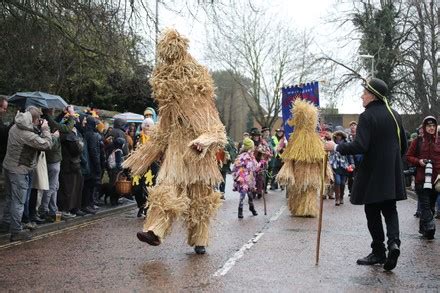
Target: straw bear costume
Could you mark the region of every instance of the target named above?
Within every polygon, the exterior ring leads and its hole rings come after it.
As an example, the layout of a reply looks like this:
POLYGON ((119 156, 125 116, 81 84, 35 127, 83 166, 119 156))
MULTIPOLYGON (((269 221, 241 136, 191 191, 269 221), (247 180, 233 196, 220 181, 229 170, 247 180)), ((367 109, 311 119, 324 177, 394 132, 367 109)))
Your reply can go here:
POLYGON ((224 125, 220 121, 214 102, 214 88, 213 81, 207 69, 198 63, 188 52, 188 40, 171 28, 164 32, 157 46, 158 60, 150 82, 152 86, 155 98, 159 106, 159 121, 152 134, 151 139, 137 149, 124 163, 124 167, 130 168, 134 175, 143 175, 154 161, 163 158, 157 178, 157 185, 149 190, 149 208, 143 231, 153 233, 160 241, 154 245, 158 245, 169 232, 173 221, 182 215, 188 230, 188 245, 193 246, 206 246, 208 242, 210 221, 220 205, 220 194, 214 191, 213 187, 223 181, 215 156, 216 152, 227 143, 224 125))
MULTIPOLYGON (((303 216, 316 217, 318 213, 318 192, 321 186, 322 174, 325 153, 322 142, 316 130, 318 119, 318 111, 316 107, 305 100, 298 99, 294 101, 292 109, 293 118, 288 121, 289 125, 294 126, 295 130, 290 137, 286 148, 282 156, 284 163, 277 176, 277 180, 280 184, 287 185, 288 205, 292 215, 297 216, 303 216)), ((332 172, 327 163, 327 175, 326 181, 331 180, 328 176, 332 176, 332 172)))

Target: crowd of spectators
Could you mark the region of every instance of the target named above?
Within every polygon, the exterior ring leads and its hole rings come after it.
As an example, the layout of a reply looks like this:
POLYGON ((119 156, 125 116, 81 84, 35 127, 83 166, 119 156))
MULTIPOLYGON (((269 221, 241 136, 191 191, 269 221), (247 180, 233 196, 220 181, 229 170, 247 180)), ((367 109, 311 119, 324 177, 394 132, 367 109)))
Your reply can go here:
MULTIPOLYGON (((31 239, 33 230, 40 224, 70 219, 87 214, 94 214, 105 204, 104 197, 110 197, 111 204, 117 205, 119 196, 116 191, 115 184, 118 175, 122 170, 123 159, 136 145, 139 140, 146 140, 141 128, 120 119, 115 119, 112 127, 107 127, 93 109, 80 113, 76 113, 73 106, 68 106, 56 116, 53 109, 42 109, 32 106, 17 112, 13 122, 8 125, 4 123, 3 117, 8 108, 7 98, 0 98, 0 158, 5 184, 5 205, 0 225, 0 233, 11 233, 10 241, 31 239)), ((140 124, 145 128, 155 125, 150 116, 155 115, 154 109, 148 107, 148 122, 140 124)), ((145 201, 141 196, 137 196, 136 200, 145 201)))

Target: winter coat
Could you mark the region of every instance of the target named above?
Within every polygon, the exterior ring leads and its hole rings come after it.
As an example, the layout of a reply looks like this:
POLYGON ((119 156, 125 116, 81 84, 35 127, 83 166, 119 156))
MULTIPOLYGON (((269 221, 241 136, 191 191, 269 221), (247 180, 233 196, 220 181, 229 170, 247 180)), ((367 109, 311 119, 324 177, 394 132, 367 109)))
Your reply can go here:
POLYGON ((6 155, 3 163, 3 167, 12 173, 21 174, 26 174, 33 170, 36 167, 38 151, 45 150, 49 150, 52 146, 52 140, 50 132, 48 128, 42 129, 41 135, 36 132, 38 132, 34 127, 32 120, 32 116, 30 112, 26 112, 22 113, 18 113, 15 117, 15 123, 11 128, 9 132, 8 142, 6 155))
POLYGON ((45 152, 43 151, 42 150, 38 156, 36 168, 33 170, 32 181, 32 187, 33 189, 44 190, 49 190, 49 182, 47 165, 45 152))
POLYGON ((85 178, 86 179, 95 180, 99 181, 101 177, 101 165, 102 167, 101 160, 101 137, 95 129, 95 124, 92 128, 88 123, 87 128, 85 134, 85 138, 88 152, 89 168, 89 172, 85 178))
POLYGON ((0 118, 0 164, 2 163, 6 153, 7 147, 8 136, 9 128, 3 121, 1 115, 0 118))
POLYGON ((395 121, 387 109, 386 105, 381 101, 377 100, 368 104, 364 112, 360 115, 357 130, 357 134, 353 142, 338 145, 336 150, 343 155, 364 154, 363 159, 358 168, 353 185, 350 200, 355 205, 369 204, 381 202, 388 200, 401 200, 406 199, 406 191, 404 185, 404 180, 402 164, 402 156, 406 153, 407 145, 400 115, 396 111, 392 110, 400 129, 400 145, 395 121))
MULTIPOLYGON (((110 132, 110 133, 106 135, 106 138, 111 137, 112 137, 113 142, 116 138, 123 138, 125 141, 126 143, 126 136, 124 131, 123 130, 124 125, 125 127, 126 122, 125 120, 118 118, 114 120, 114 127, 110 132)), ((128 154, 129 153, 128 149, 128 145, 129 144, 125 143, 122 149, 124 153, 124 156, 128 154)))
POLYGON ((72 133, 66 134, 61 134, 60 138, 62 149, 61 173, 81 173, 81 158, 83 151, 84 143, 81 137, 74 131, 70 132, 72 133))
MULTIPOLYGON (((424 131, 423 138, 418 138, 413 140, 407 152, 406 156, 407 160, 412 166, 416 166, 415 184, 423 184, 425 181, 425 167, 420 165, 419 159, 428 159, 432 161, 433 168, 432 171, 432 184, 440 173, 440 138, 436 135, 431 135, 425 132, 424 131), (419 139, 422 139, 419 149, 417 154, 417 145, 419 139)), ((423 125, 423 129, 425 129, 426 123, 423 125)))
MULTIPOLYGON (((349 175, 348 168, 350 165, 354 165, 354 160, 352 155, 342 155, 338 152, 331 152, 329 156, 329 162, 334 172, 337 174, 345 176, 349 175)), ((334 141, 338 144, 348 141, 343 140, 343 141, 334 141)))
MULTIPOLYGON (((46 119, 52 132, 54 132, 58 130, 60 134, 65 133, 65 134, 69 133, 73 129, 75 122, 73 118, 66 119, 64 123, 57 122, 52 116, 48 115, 43 115, 42 118, 46 119)), ((53 145, 50 150, 46 152, 46 160, 48 164, 56 163, 61 161, 62 159, 61 143, 60 143, 59 139, 53 138, 53 145)))
POLYGON ((233 166, 234 190, 235 190, 241 193, 246 193, 254 190, 256 185, 256 174, 259 170, 258 169, 258 163, 254 156, 253 151, 248 151, 240 154, 236 159, 233 166))

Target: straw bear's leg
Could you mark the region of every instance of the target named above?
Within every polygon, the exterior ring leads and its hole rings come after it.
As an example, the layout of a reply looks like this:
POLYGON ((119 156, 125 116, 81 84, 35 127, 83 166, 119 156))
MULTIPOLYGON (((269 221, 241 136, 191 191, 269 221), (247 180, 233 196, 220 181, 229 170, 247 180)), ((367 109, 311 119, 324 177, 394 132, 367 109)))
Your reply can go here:
POLYGON ((150 189, 148 201, 149 208, 143 229, 144 232, 151 231, 162 240, 170 231, 171 226, 174 220, 188 208, 188 199, 180 187, 172 185, 159 185, 150 189))
POLYGON ((316 217, 318 213, 318 200, 317 202, 318 197, 316 188, 310 187, 304 191, 302 191, 294 187, 290 187, 289 190, 288 206, 290 211, 292 215, 300 217, 316 217))
POLYGON ((216 192, 209 185, 198 183, 197 184, 193 184, 187 187, 188 198, 190 199, 189 208, 184 214, 184 216, 188 231, 188 244, 191 246, 207 246, 209 239, 210 220, 214 215, 221 204, 220 194, 216 192))

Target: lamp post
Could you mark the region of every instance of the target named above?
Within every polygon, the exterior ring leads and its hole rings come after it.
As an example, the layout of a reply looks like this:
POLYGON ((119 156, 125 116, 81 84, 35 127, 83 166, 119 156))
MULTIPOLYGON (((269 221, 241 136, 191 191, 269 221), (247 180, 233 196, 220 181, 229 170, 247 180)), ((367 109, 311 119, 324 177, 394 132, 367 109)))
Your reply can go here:
POLYGON ((158 42, 159 28, 159 0, 156 0, 155 11, 155 65, 157 62, 157 46, 158 42))
POLYGON ((359 57, 369 59, 371 59, 371 77, 374 77, 374 56, 367 54, 365 55, 359 55, 359 57))

